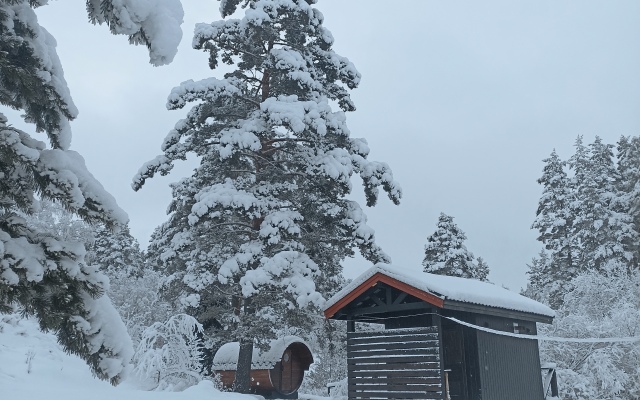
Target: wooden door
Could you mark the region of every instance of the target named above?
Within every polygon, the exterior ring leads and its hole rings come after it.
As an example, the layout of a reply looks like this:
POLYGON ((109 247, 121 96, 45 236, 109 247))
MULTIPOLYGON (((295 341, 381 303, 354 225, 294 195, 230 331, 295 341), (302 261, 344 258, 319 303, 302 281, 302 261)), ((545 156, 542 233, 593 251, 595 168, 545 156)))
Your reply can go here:
POLYGON ((293 386, 293 372, 292 353, 291 348, 287 348, 284 353, 281 360, 282 372, 281 377, 282 381, 281 386, 281 391, 284 393, 290 393, 298 389, 293 386))

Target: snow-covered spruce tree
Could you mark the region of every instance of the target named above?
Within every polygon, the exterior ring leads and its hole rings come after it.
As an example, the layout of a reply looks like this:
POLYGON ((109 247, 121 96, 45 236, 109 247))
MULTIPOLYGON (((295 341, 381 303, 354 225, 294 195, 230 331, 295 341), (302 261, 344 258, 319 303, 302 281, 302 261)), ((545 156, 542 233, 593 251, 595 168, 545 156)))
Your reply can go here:
POLYGON ((121 275, 124 277, 141 276, 144 269, 144 254, 140 249, 138 241, 131 235, 128 226, 126 226, 115 232, 101 226, 95 227, 93 244, 90 246, 91 254, 90 262, 98 267, 109 276, 121 275))
MULTIPOLYGON (((616 184, 621 208, 626 207, 626 210, 632 221, 636 231, 640 231, 640 137, 635 136, 633 137, 621 137, 617 146, 617 159, 618 181, 616 184)), ((637 269, 640 263, 640 241, 634 243, 630 243, 627 248, 633 253, 633 258, 629 265, 633 269, 637 269)))
POLYGON ((528 272, 527 270, 528 280, 527 286, 521 293, 521 294, 537 301, 552 305, 550 301, 550 293, 553 287, 552 283, 552 279, 548 272, 550 268, 550 258, 544 249, 539 252, 538 256, 532 258, 531 262, 527 264, 528 272))
POLYGON ((350 61, 332 51, 333 37, 322 25, 323 17, 310 0, 224 1, 220 6, 223 17, 233 14, 241 3, 246 9, 244 17, 196 25, 193 46, 209 53, 210 66, 214 69, 222 62, 236 68, 222 79, 210 78, 198 82, 188 81, 175 88, 168 98, 168 109, 184 108, 188 102, 198 102, 168 135, 162 146, 163 154, 143 167, 134 179, 133 187, 137 190, 155 173, 168 174, 175 162, 192 152, 201 158, 200 165, 191 176, 174 185, 170 219, 155 232, 153 247, 161 250, 157 257, 172 272, 173 292, 199 314, 203 314, 223 332, 233 332, 241 343, 235 390, 247 391, 253 338, 267 337, 295 308, 320 303, 322 298, 314 281, 329 286, 333 276, 341 272, 340 261, 357 249, 371 262, 386 262, 388 258, 375 243, 373 230, 367 226, 365 215, 357 203, 346 198, 352 189, 351 178, 355 173, 362 178, 368 206, 376 205, 380 185, 397 204, 401 193, 387 164, 366 160, 369 150, 365 140, 350 137, 344 112, 356 110, 348 92, 359 84, 360 75, 350 61), (332 104, 337 104, 342 111, 332 111, 332 104))
POLYGON ((464 243, 467 238, 465 234, 453 221, 453 217, 445 214, 441 213, 439 217, 436 230, 432 235, 428 237, 425 249, 425 256, 423 261, 424 271, 430 273, 476 279, 483 281, 487 281, 489 270, 485 262, 480 257, 477 264, 474 258, 474 256, 466 247, 464 243))
POLYGON ((639 239, 623 196, 619 196, 615 183, 620 180, 613 160, 612 145, 602 143, 601 138, 597 137, 587 150, 581 143, 581 137, 576 143, 576 153, 569 162, 574 172, 573 190, 575 200, 571 203, 573 216, 574 234, 580 248, 579 266, 584 270, 612 271, 619 269, 626 269, 633 258, 633 246, 639 239))
MULTIPOLYGON (((25 120, 35 125, 35 130, 46 133, 50 146, 11 126, 5 116, 0 112, 0 311, 8 311, 18 306, 24 314, 37 317, 42 329, 54 331, 65 350, 86 359, 94 374, 115 384, 119 381, 132 353, 130 341, 120 318, 108 299, 104 297, 105 279, 95 268, 87 265, 84 260, 85 250, 83 243, 65 241, 26 223, 23 215, 37 211, 40 198, 59 202, 66 209, 89 223, 104 223, 108 227, 126 224, 127 217, 111 197, 87 170, 82 156, 69 149, 71 140, 69 123, 78 113, 71 99, 55 49, 56 41, 38 22, 34 8, 47 4, 47 0, 1 0, 0 8, 0 104, 23 112, 25 120)), ((134 42, 141 41, 149 46, 152 62, 158 65, 168 62, 174 56, 179 36, 172 39, 161 35, 167 30, 157 30, 158 26, 167 24, 166 29, 179 31, 182 13, 178 0, 165 0, 162 12, 144 2, 133 0, 115 2, 91 0, 87 2, 90 20, 107 23, 113 32, 130 35, 134 42)))
POLYGON ((478 256, 475 261, 475 268, 474 277, 472 278, 482 281, 488 281, 488 277, 490 270, 488 265, 484 260, 482 257, 478 256))
POLYGON ((130 233, 126 226, 116 232, 97 226, 93 234, 95 238, 88 248, 87 258, 89 263, 98 267, 100 271, 106 274, 110 281, 108 294, 114 305, 120 314, 135 345, 139 343, 143 331, 153 323, 159 321, 164 321, 169 317, 172 307, 160 297, 159 291, 163 276, 161 272, 155 270, 146 262, 144 252, 140 250, 138 242, 130 233))
POLYGON ((543 186, 543 191, 539 201, 535 219, 532 228, 539 231, 538 240, 542 242, 546 250, 541 252, 540 257, 532 262, 529 273, 531 282, 536 290, 545 292, 551 297, 547 299, 553 307, 558 306, 561 302, 564 291, 563 285, 577 275, 579 269, 575 259, 578 252, 578 243, 575 235, 573 223, 574 219, 574 210, 571 206, 574 197, 567 174, 564 169, 565 165, 554 149, 549 158, 543 160, 544 164, 542 177, 538 179, 538 183, 543 186))

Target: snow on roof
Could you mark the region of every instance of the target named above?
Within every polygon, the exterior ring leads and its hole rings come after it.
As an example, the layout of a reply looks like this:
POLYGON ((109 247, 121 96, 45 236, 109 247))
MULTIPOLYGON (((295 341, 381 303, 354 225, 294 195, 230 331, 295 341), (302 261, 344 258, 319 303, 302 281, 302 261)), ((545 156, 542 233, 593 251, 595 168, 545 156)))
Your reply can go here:
MULTIPOLYGON (((270 350, 264 353, 254 346, 252 358, 252 370, 263 369, 270 369, 274 367, 277 362, 281 361, 283 355, 286 349, 293 343, 300 343, 304 345, 308 348, 309 347, 304 340, 296 336, 287 336, 271 341, 270 346, 270 350)), ((236 370, 239 351, 239 342, 231 342, 223 345, 216 353, 213 359, 212 365, 212 369, 220 371, 236 370)))
POLYGON ((554 317, 555 313, 552 309, 543 304, 514 292, 487 282, 482 282, 477 280, 457 277, 439 275, 415 271, 409 271, 385 264, 377 264, 356 278, 348 285, 326 302, 325 311, 377 273, 383 274, 425 292, 433 294, 445 300, 451 300, 474 304, 554 317))

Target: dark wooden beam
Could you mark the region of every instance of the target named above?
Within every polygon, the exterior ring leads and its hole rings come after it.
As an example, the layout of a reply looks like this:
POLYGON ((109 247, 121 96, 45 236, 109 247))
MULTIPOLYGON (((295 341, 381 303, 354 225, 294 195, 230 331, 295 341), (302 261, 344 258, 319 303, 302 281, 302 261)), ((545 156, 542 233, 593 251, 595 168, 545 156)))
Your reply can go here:
POLYGON ((351 303, 368 290, 380 283, 388 285, 402 292, 405 292, 419 299, 441 308, 444 300, 436 295, 416 288, 408 284, 378 272, 348 293, 334 304, 324 311, 325 318, 331 318, 339 311, 351 303))
POLYGON ((425 310, 431 308, 430 304, 421 301, 419 302, 387 305, 365 308, 359 308, 352 310, 345 310, 348 316, 357 316, 373 314, 377 314, 393 312, 405 311, 410 310, 425 310))
POLYGON ((383 306, 387 304, 381 299, 377 296, 370 296, 370 299, 374 301, 374 302, 380 306, 383 306))
POLYGON ((353 319, 349 318, 347 321, 347 332, 355 332, 355 322, 353 319))
POLYGON ((396 298, 392 304, 400 304, 408 295, 407 293, 403 292, 401 292, 397 298, 396 298))

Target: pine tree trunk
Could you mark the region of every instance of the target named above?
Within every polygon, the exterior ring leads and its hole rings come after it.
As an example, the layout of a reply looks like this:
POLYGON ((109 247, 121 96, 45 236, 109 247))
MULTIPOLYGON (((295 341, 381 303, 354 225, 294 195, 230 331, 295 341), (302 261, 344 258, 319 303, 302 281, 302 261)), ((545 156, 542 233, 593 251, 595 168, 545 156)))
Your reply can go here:
POLYGON ((250 377, 253 348, 253 340, 249 338, 242 338, 240 344, 235 379, 233 385, 233 391, 240 393, 250 393, 250 377))

